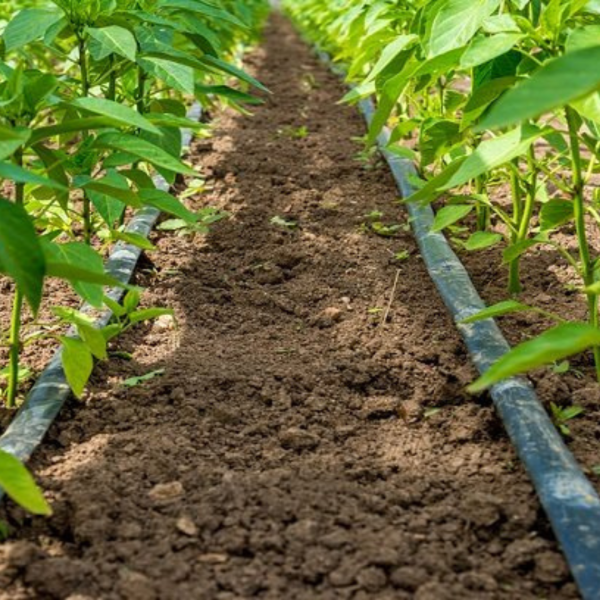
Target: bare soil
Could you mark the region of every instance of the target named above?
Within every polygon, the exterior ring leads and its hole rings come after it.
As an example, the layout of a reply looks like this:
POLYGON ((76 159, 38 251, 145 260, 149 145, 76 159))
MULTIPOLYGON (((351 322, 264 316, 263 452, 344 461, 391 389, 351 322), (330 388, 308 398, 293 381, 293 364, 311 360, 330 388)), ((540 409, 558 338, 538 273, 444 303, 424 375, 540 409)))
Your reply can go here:
MULTIPOLYGON (((272 17, 263 46, 249 57, 250 68, 273 92, 251 116, 219 114, 214 139, 196 143, 193 155, 215 189, 193 201, 196 209, 210 202, 232 213, 205 238, 155 235, 158 251, 149 256, 138 278, 148 289, 145 305, 172 305, 178 314, 178 329, 163 319, 120 338, 119 347, 134 354, 131 361, 117 359, 99 366, 84 403, 71 402, 31 464, 55 508, 51 519, 32 518, 9 504, 2 515, 17 530, 12 540, 0 546, 0 599, 139 600, 347 599, 488 600, 570 599, 579 597, 529 482, 487 398, 466 396, 464 389, 475 375, 462 344, 427 274, 408 230, 387 239, 364 231, 365 215, 379 209, 392 224, 406 218, 394 204, 397 193, 389 172, 378 163, 355 160, 364 126, 354 109, 336 105, 344 90, 280 16, 272 17), (130 389, 122 381, 162 369, 164 373, 130 389), (393 258, 406 249, 408 260, 393 258)), ((501 277, 485 253, 467 257, 487 300, 501 294, 501 277)), ((593 389, 584 364, 583 380, 547 374, 536 378, 543 395, 593 389)))

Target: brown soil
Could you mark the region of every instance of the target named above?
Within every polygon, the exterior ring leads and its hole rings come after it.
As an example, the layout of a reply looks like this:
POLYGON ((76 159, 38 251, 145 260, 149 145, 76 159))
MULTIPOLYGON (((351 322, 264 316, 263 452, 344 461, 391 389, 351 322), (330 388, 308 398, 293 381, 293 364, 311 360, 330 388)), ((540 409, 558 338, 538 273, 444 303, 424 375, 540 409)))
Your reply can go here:
POLYGON ((470 398, 463 390, 474 375, 464 348, 427 275, 410 233, 402 231, 392 240, 361 232, 364 215, 377 208, 395 221, 395 186, 386 168, 360 164, 352 156, 361 148, 350 140, 365 130, 355 110, 335 104, 343 93, 340 83, 320 65, 286 22, 276 15, 268 28, 265 44, 248 59, 253 72, 274 92, 253 116, 221 115, 214 140, 197 143, 195 153, 215 187, 207 200, 232 214, 206 238, 155 236, 158 247, 140 276, 149 306, 167 304, 177 309, 179 329, 162 320, 121 338, 119 347, 133 352, 134 361, 115 360, 100 366, 84 404, 69 405, 32 464, 54 507, 52 519, 31 518, 10 505, 5 516, 18 531, 15 540, 0 546, 0 599, 140 600, 345 599, 566 599, 579 597, 531 487, 486 397, 470 398), (131 389, 121 386, 125 378, 165 368, 164 374, 131 389), (298 225, 289 229, 270 222, 275 215, 298 225), (306 124, 308 136, 295 139, 289 134, 306 124), (407 249, 411 258, 398 262, 393 255, 407 249))

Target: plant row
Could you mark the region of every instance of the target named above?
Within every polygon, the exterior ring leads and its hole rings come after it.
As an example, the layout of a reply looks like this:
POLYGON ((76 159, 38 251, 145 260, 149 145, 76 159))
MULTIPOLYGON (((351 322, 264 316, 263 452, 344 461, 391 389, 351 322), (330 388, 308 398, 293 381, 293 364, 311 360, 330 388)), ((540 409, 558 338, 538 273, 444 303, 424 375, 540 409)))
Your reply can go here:
MULTIPOLYGON (((181 160, 183 127, 205 134, 207 126, 186 118, 193 100, 208 106, 220 100, 241 109, 244 103, 257 103, 249 88, 266 89, 235 63, 241 47, 254 40, 269 7, 264 0, 11 0, 0 5, 0 212, 0 273, 14 281, 10 327, 2 333, 2 341, 8 349, 9 364, 0 370, 6 407, 15 408, 24 371, 19 362, 23 346, 41 337, 55 337, 62 345, 63 372, 76 395, 81 395, 93 368, 94 359, 107 359, 109 342, 129 326, 171 312, 164 308, 139 310, 139 290, 130 288, 122 306, 105 297, 105 286, 123 286, 104 272, 103 257, 112 243, 122 241, 149 251, 153 247, 147 240, 126 230, 125 221, 129 213, 149 206, 174 217, 171 222, 197 232, 219 216, 212 211, 191 212, 182 201, 154 185, 156 171, 171 185, 180 176, 198 177, 197 173, 181 160), (51 309, 60 323, 74 327, 78 337, 58 336, 56 327, 36 327, 36 332, 25 337, 22 326, 24 311, 38 315, 48 277, 64 280, 92 308, 108 307, 116 315, 116 321, 98 331, 89 315, 65 306, 51 309)), ((0 486, 32 512, 47 512, 47 506, 33 489, 21 464, 10 456, 0 452, 0 486)))
POLYGON ((412 183, 416 192, 404 201, 440 204, 432 230, 448 232, 454 243, 471 252, 500 245, 507 274, 507 299, 470 318, 469 322, 517 311, 536 311, 557 322, 557 326, 513 349, 471 387, 478 391, 506 377, 592 349, 600 379, 600 337, 598 306, 600 263, 590 238, 600 223, 600 194, 597 187, 600 152, 600 3, 593 0, 353 0, 284 0, 284 7, 308 38, 342 64, 353 87, 344 99, 350 103, 373 95, 377 109, 367 136, 372 145, 385 125, 392 130, 389 150, 417 163, 419 175, 412 183), (567 322, 559 316, 517 301, 522 288, 521 264, 524 254, 544 245, 579 276, 579 291, 587 298, 588 322, 567 322), (576 249, 564 243, 564 232, 575 231, 576 249))

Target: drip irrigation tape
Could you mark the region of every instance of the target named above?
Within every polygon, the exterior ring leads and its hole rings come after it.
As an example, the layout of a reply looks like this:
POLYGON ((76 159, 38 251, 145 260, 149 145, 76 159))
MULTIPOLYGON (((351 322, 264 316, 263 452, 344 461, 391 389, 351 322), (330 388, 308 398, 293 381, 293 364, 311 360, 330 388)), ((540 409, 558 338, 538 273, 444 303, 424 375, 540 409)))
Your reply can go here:
MULTIPOLYGON (((17 414, 0 438, 0 449, 13 455, 23 462, 27 461, 39 445, 71 393, 62 366, 61 349, 55 354, 34 385, 17 414)), ((124 284, 129 284, 143 250, 136 246, 118 241, 106 262, 105 270, 112 277, 124 284)), ((148 238, 160 215, 160 211, 152 207, 144 207, 135 213, 127 226, 126 231, 148 238)), ((101 328, 109 324, 114 315, 109 309, 104 310, 99 314, 92 306, 84 305, 82 311, 91 315, 97 315, 94 322, 95 328, 101 328)), ((202 107, 196 102, 187 114, 189 120, 200 121, 202 114, 202 107)), ((107 291, 107 296, 119 303, 126 290, 116 287, 107 291)), ((171 187, 162 176, 156 175, 153 179, 157 188, 167 193, 171 187)), ((192 130, 182 129, 182 145, 185 149, 190 145, 193 135, 192 130)), ((0 487, 0 501, 5 494, 0 487)), ((75 337, 75 332, 71 329, 68 335, 75 337)))
MULTIPOLYGON (((545 411, 528 380, 520 376, 501 381, 490 389, 493 402, 517 451, 529 474, 541 503, 547 515, 584 600, 600 600, 600 499, 591 483, 584 474, 545 411)), ((475 288, 466 269, 452 249, 443 234, 431 232, 435 213, 431 207, 413 203, 406 203, 412 228, 428 271, 467 346, 472 359, 480 374, 486 372, 510 347, 493 318, 465 325, 461 321, 486 307, 475 288)), ((410 160, 399 157, 388 150, 390 132, 386 127, 378 137, 378 145, 390 168, 403 198, 409 197, 415 190, 410 182, 410 178, 417 175, 414 165, 410 160)), ((375 110, 372 100, 366 99, 358 104, 369 126, 375 110)), ((320 59, 333 67, 331 60, 325 53, 319 52, 320 59)), ((344 74, 336 66, 334 72, 344 74)))

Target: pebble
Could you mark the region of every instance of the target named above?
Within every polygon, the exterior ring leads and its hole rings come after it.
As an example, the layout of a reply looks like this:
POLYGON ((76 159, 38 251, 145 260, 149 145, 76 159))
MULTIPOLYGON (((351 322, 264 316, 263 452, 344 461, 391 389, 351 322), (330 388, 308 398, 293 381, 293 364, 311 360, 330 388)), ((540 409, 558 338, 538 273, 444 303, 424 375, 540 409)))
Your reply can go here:
POLYGON ((163 503, 169 503, 175 501, 184 494, 184 489, 182 483, 178 481, 164 483, 155 485, 150 491, 148 495, 152 500, 163 503))
POLYGON ((190 537, 197 537, 199 532, 198 528, 190 517, 184 515, 179 518, 176 523, 176 528, 182 533, 190 537))

